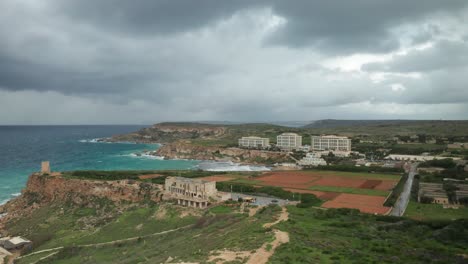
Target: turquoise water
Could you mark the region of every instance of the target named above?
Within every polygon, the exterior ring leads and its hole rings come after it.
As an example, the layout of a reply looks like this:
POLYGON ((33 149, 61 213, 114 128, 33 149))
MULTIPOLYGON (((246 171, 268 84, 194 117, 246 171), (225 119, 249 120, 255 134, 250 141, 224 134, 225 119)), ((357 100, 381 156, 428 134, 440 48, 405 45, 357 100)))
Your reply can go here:
POLYGON ((0 204, 19 194, 24 187, 28 177, 32 172, 40 170, 40 161, 49 159, 52 170, 57 171, 86 169, 109 170, 154 169, 192 169, 198 167, 199 161, 177 160, 161 160, 150 157, 139 157, 134 154, 147 150, 155 150, 160 145, 154 144, 110 143, 94 143, 91 139, 99 138, 136 131, 144 126, 0 126, 0 204))

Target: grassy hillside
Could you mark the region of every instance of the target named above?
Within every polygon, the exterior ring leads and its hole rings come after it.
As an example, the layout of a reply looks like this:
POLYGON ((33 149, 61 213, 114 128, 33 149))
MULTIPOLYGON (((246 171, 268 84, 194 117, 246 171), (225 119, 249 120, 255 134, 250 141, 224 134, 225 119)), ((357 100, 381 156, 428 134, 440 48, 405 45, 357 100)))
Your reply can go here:
POLYGON ((318 134, 323 133, 332 133, 356 135, 358 134, 369 135, 405 135, 424 134, 433 135, 456 136, 464 136, 468 135, 468 121, 465 120, 461 121, 424 120, 327 120, 329 121, 324 120, 304 127, 309 132, 318 134))
POLYGON ((468 254, 468 223, 466 219, 455 222, 440 223, 426 222, 419 222, 410 220, 379 216, 363 215, 351 210, 342 209, 332 210, 305 210, 289 206, 290 220, 279 224, 277 228, 290 233, 290 242, 279 247, 269 262, 273 264, 280 263, 467 263, 459 254, 468 254))
MULTIPOLYGON (((77 211, 69 206, 65 208, 66 214, 61 213, 59 207, 52 206, 36 212, 29 218, 22 219, 16 223, 23 227, 28 226, 31 231, 47 230, 50 234, 50 239, 36 246, 35 250, 54 248, 61 245, 65 247, 53 251, 54 255, 37 263, 135 263, 194 262, 206 263, 216 250, 253 253, 265 243, 270 243, 274 236, 271 229, 262 227, 263 223, 269 223, 276 219, 280 211, 280 207, 274 206, 259 210, 252 216, 239 212, 239 206, 219 206, 207 211, 198 211, 190 208, 184 213, 181 207, 174 207, 167 204, 157 205, 135 205, 104 223, 97 226, 72 225, 68 220, 64 221, 69 216, 79 223, 93 215, 92 211, 77 211), (134 237, 137 239, 97 245, 93 244, 134 237), (187 225, 188 227, 167 233, 159 234, 159 232, 187 225)), ((289 220, 278 224, 274 227, 289 234, 290 242, 277 247, 268 263, 462 263, 466 263, 460 254, 468 254, 468 226, 466 220, 443 222, 420 222, 408 219, 361 214, 354 210, 340 209, 332 209, 326 210, 288 206, 289 220)), ((19 259, 16 263, 31 263, 52 253, 45 252, 19 259)), ((247 257, 237 257, 232 263, 244 263, 247 257)))

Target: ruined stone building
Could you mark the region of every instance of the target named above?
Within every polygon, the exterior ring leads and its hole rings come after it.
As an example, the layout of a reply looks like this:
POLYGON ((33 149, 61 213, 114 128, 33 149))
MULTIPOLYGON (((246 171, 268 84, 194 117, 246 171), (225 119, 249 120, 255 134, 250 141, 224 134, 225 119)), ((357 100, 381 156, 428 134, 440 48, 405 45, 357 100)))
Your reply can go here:
POLYGON ((50 168, 50 164, 49 161, 42 161, 41 166, 41 174, 50 174, 51 172, 50 168))
POLYGON ((165 197, 169 199, 176 199, 178 204, 186 206, 201 208, 205 208, 211 203, 218 200, 217 194, 218 194, 216 187, 216 182, 212 181, 206 181, 198 179, 193 179, 181 177, 167 177, 165 181, 165 197))

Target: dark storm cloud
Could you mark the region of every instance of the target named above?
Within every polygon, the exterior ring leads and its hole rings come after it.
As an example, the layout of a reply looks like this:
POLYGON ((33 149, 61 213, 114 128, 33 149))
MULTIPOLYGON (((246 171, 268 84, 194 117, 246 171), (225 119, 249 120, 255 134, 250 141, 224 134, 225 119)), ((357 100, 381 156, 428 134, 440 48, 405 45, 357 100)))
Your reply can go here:
MULTIPOLYGON (((432 0, 418 1, 396 0, 391 1, 385 0, 332 1, 314 1, 302 0, 300 1, 277 1, 273 7, 275 13, 286 18, 288 22, 283 29, 271 37, 272 42, 295 47, 315 47, 325 52, 331 52, 344 54, 358 52, 364 53, 375 52, 388 52, 400 48, 399 37, 392 30, 407 23, 422 21, 433 16, 446 15, 455 16, 459 15, 458 11, 468 6, 468 1, 462 0, 446 1, 432 0)), ((430 37, 426 35, 426 40, 430 37)))
MULTIPOLYGON (((353 1, 222 1, 218 0, 172 1, 141 0, 133 1, 116 0, 82 1, 60 0, 31 1, 25 0, 2 0, 0 4, 0 120, 14 120, 15 114, 7 115, 1 107, 12 107, 23 101, 28 107, 22 108, 24 120, 34 120, 41 101, 51 99, 67 103, 59 104, 63 111, 42 112, 41 116, 57 115, 55 121, 64 123, 76 112, 84 113, 77 122, 84 122, 92 117, 98 123, 103 120, 129 122, 142 115, 148 123, 159 118, 169 120, 201 120, 229 118, 241 120, 315 118, 330 112, 351 115, 374 104, 446 104, 445 112, 466 114, 450 104, 466 104, 468 95, 463 89, 468 50, 462 41, 453 41, 452 37, 464 38, 468 33, 460 21, 468 17, 466 0, 440 1, 436 0, 414 1, 357 0, 353 1), (382 71, 386 73, 400 73, 423 71, 422 78, 414 79, 395 74, 380 82, 372 82, 371 75, 382 71), (419 43, 433 43, 434 47, 422 51, 412 50, 403 56, 395 55, 396 49, 410 47, 419 43), (361 55, 374 54, 381 63, 370 63, 359 70, 361 55), (347 65, 337 62, 329 67, 326 62, 343 59, 359 66, 355 71, 342 71, 347 65), (393 61, 381 60, 384 56, 394 56, 393 61), (348 105, 352 108, 332 109, 348 105), (93 113, 106 113, 98 117, 93 113), (396 83, 404 88, 394 88, 396 83)), ((383 106, 377 110, 381 116, 394 113, 383 106)), ((411 115, 416 109, 409 106, 402 115, 411 115)))
POLYGON ((396 72, 402 73, 413 72, 427 72, 439 70, 450 70, 456 68, 468 66, 468 41, 452 41, 444 40, 434 44, 434 46, 425 49, 412 51, 404 55, 397 55, 392 61, 383 63, 373 63, 364 65, 362 69, 366 71, 373 71, 396 72))
POLYGON ((74 20, 105 28, 104 30, 111 30, 131 35, 144 34, 152 35, 174 33, 190 31, 216 22, 221 19, 228 17, 241 10, 262 5, 260 1, 239 0, 235 1, 203 0, 196 1, 186 0, 179 1, 169 0, 141 0, 137 1, 119 0, 84 0, 80 1, 70 0, 56 0, 57 7, 57 11, 69 16, 74 20))
MULTIPOLYGON (((414 1, 396 0, 318 1, 303 0, 289 1, 266 1, 262 0, 244 1, 226 1, 208 0, 192 1, 150 0, 133 2, 124 0, 78 1, 63 1, 56 0, 58 5, 58 12, 68 15, 73 20, 99 27, 103 30, 110 30, 132 35, 139 34, 152 35, 185 32, 215 23, 220 20, 227 18, 239 11, 262 7, 272 8, 274 13, 288 20, 283 28, 271 36, 267 42, 294 47, 312 47, 317 48, 324 52, 332 52, 344 54, 358 52, 365 53, 374 52, 378 53, 391 51, 400 47, 399 37, 392 30, 406 23, 422 21, 433 16, 447 15, 456 16, 458 11, 468 6, 468 2, 464 0, 441 1, 437 0, 414 1)), ((413 42, 425 41, 431 38, 432 29, 416 34, 413 38, 413 42)))

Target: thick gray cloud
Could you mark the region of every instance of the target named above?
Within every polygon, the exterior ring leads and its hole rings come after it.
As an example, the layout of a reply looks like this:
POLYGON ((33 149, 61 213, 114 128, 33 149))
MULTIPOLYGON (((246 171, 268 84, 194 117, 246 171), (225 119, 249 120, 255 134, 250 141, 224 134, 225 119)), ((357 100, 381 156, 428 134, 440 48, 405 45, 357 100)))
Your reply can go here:
POLYGON ((214 23, 219 20, 228 17, 241 10, 259 5, 261 6, 261 2, 245 0, 227 1, 207 0, 197 1, 181 0, 183 1, 163 0, 159 0, 155 1, 151 0, 129 1, 123 0, 102 0, 98 1, 88 0, 79 1, 69 0, 55 0, 56 7, 56 11, 64 14, 81 23, 87 23, 107 29, 131 35, 144 34, 150 35, 176 33, 183 31, 188 31, 214 23))
MULTIPOLYGON (((460 16, 463 9, 468 6, 468 2, 463 0, 446 1, 428 0, 423 2, 417 1, 396 0, 392 1, 382 0, 334 1, 312 1, 303 0, 292 3, 288 1, 279 1, 273 6, 276 13, 286 18, 288 22, 280 32, 272 36, 272 40, 282 44, 302 47, 311 45, 324 51, 337 53, 370 52, 388 52, 401 47, 397 29, 403 25, 414 23, 423 23, 435 16, 460 16)), ((427 40, 435 28, 420 28, 424 31, 409 37, 415 42, 427 40)))
POLYGON ((0 123, 150 123, 165 120, 237 120, 241 121, 308 120, 325 118, 467 118, 468 93, 464 88, 464 78, 467 74, 467 29, 461 26, 468 18, 467 1, 445 1, 427 0, 424 4, 414 1, 208 1, 131 1, 6 0, 0 2, 0 123), (44 108, 44 101, 55 102, 53 109, 44 108), (12 111, 15 105, 24 105, 19 109, 12 111), (432 46, 421 49, 420 44, 432 46))
POLYGON ((397 55, 391 62, 379 63, 372 63, 363 66, 363 69, 369 71, 377 71, 398 72, 402 73, 407 72, 428 72, 440 70, 450 70, 456 68, 464 67, 468 66, 468 42, 463 40, 452 41, 444 40, 434 44, 434 46, 425 49, 413 51, 405 55, 397 55))

